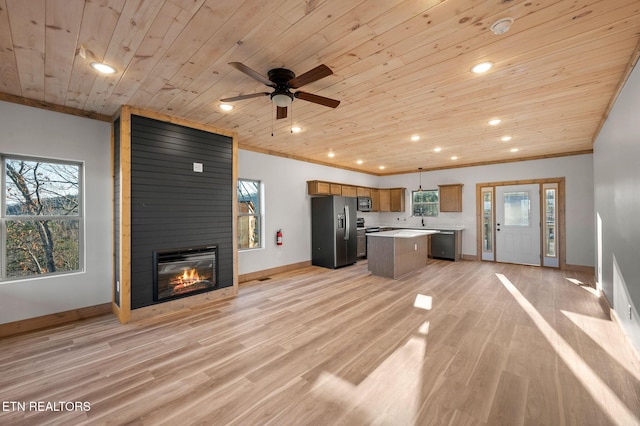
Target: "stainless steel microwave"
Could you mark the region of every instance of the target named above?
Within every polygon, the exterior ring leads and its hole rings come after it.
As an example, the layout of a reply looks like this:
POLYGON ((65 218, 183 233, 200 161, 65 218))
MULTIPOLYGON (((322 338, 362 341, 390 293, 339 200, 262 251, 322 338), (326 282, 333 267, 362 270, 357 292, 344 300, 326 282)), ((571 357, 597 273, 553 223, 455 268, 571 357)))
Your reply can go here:
POLYGON ((357 197, 357 210, 359 211, 366 212, 371 211, 372 206, 372 202, 370 197, 357 197))

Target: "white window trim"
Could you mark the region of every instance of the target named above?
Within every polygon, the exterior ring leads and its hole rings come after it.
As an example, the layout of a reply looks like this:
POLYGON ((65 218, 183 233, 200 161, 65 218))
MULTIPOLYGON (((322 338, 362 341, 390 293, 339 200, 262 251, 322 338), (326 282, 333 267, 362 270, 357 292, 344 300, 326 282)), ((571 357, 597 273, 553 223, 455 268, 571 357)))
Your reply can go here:
POLYGON ((85 272, 86 223, 84 215, 85 209, 84 179, 85 175, 84 169, 85 165, 83 161, 61 159, 57 158, 6 154, 0 152, 0 248, 2 252, 0 256, 0 283, 20 281, 48 279, 48 278, 80 274, 85 272), (7 265, 7 255, 6 240, 7 232, 6 227, 7 221, 16 220, 30 221, 41 220, 56 220, 61 219, 65 216, 15 216, 6 214, 6 178, 5 159, 31 161, 44 163, 48 163, 74 165, 78 166, 78 216, 69 216, 69 219, 78 220, 78 269, 67 271, 53 272, 16 277, 7 277, 6 269, 7 265))

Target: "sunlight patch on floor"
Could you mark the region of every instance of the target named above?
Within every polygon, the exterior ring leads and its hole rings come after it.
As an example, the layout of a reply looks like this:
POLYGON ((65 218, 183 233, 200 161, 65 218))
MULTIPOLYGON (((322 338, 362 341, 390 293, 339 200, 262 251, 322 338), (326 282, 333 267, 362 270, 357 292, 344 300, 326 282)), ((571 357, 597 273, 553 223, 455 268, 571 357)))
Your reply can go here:
POLYGON ((415 307, 427 310, 431 310, 432 308, 432 297, 421 294, 418 294, 414 302, 414 307, 415 307))
POLYGON ((429 322, 425 322, 420 327, 417 335, 412 337, 388 357, 368 376, 360 384, 355 385, 332 374, 325 372, 321 373, 314 386, 312 392, 325 399, 338 402, 345 408, 345 414, 357 409, 361 413, 367 413, 370 422, 378 424, 414 424, 421 401, 422 368, 426 349, 426 335, 429 329, 429 322))
POLYGON ((566 365, 573 373, 603 412, 611 419, 614 424, 631 425, 639 424, 640 420, 636 417, 618 397, 575 351, 546 321, 536 309, 503 274, 495 274, 498 278, 533 321, 543 335, 566 365))
POLYGON ((567 280, 576 285, 589 292, 597 297, 601 296, 600 295, 599 291, 596 289, 589 286, 589 285, 585 284, 579 280, 572 278, 566 278, 567 280))
POLYGON ((628 368, 629 360, 624 357, 619 350, 614 350, 619 347, 615 344, 600 345, 600 341, 607 341, 611 342, 611 330, 612 322, 609 320, 602 319, 567 311, 561 310, 562 313, 586 334, 605 351, 608 355, 619 363, 621 367, 625 368, 627 372, 640 381, 640 372, 628 368))

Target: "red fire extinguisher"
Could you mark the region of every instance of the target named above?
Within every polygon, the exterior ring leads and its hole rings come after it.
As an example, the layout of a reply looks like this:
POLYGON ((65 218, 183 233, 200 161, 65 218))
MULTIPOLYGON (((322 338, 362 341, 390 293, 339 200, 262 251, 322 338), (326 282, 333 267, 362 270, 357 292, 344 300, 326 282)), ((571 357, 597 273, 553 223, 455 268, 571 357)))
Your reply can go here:
POLYGON ((280 228, 277 232, 276 237, 276 243, 278 246, 282 246, 283 242, 283 238, 281 229, 280 228))

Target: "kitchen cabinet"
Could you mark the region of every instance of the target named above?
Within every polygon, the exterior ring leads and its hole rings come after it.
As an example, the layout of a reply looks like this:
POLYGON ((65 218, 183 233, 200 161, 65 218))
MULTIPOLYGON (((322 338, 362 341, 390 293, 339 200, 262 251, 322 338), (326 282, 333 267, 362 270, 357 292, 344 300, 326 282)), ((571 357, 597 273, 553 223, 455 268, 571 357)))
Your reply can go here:
POLYGON ((392 212, 405 212, 405 188, 394 188, 390 190, 390 208, 392 212))
POLYGON ((390 212, 391 210, 390 195, 390 190, 388 189, 379 189, 379 210, 377 211, 384 212, 390 212))
POLYGON ((342 185, 323 181, 308 181, 308 195, 335 195, 339 196, 342 195, 342 185))
POLYGON ((366 229, 358 229, 357 232, 357 256, 358 258, 362 258, 366 257, 366 229))
POLYGON ((360 197, 371 197, 371 188, 357 187, 357 196, 360 197))
POLYGON ((333 195, 351 197, 370 197, 372 202, 371 205, 371 212, 405 212, 405 198, 406 188, 394 188, 382 189, 359 187, 316 180, 312 181, 307 181, 309 195, 333 195))
POLYGON ((341 195, 347 197, 355 197, 357 196, 357 192, 356 187, 352 186, 344 185, 342 185, 342 191, 341 195))
POLYGON ((383 212, 405 212, 405 188, 392 188, 388 189, 378 189, 379 201, 379 207, 378 211, 383 212))
POLYGON ((379 190, 377 189, 373 189, 372 187, 371 192, 372 207, 371 210, 373 212, 378 212, 380 208, 380 201, 379 190))
POLYGON ((429 235, 438 231, 420 230, 398 230, 368 234, 367 247, 368 269, 373 275, 397 279, 413 271, 427 266, 427 259, 429 235))
POLYGON ((330 195, 330 183, 326 182, 316 181, 308 181, 308 195, 330 195))
POLYGON ((451 184, 447 185, 439 185, 439 192, 440 212, 462 212, 462 188, 463 184, 451 184))

